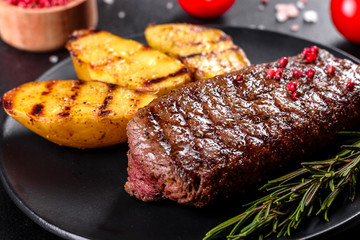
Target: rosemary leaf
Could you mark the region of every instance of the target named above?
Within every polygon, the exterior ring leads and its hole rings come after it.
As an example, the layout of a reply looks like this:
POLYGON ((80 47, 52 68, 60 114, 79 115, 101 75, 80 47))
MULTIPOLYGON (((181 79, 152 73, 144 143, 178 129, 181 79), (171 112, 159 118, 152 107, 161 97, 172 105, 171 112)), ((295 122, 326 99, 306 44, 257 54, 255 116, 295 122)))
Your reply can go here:
POLYGON ((335 134, 340 135, 341 135, 349 137, 355 137, 360 138, 360 132, 356 131, 339 131, 335 134))
POLYGON ((332 204, 345 188, 349 186, 349 198, 352 202, 355 198, 357 178, 360 165, 360 132, 348 131, 342 131, 337 134, 351 138, 357 137, 357 141, 350 145, 341 145, 342 150, 334 157, 319 161, 305 162, 301 163, 301 168, 285 175, 270 181, 259 189, 265 193, 263 197, 244 205, 248 207, 244 212, 220 224, 209 231, 203 239, 208 240, 230 229, 227 239, 239 240, 248 237, 257 237, 261 239, 275 235, 278 237, 291 235, 291 231, 300 225, 305 217, 311 217, 315 211, 316 216, 322 213, 326 221, 329 221, 328 213, 332 204))
POLYGON ((352 201, 356 200, 355 199, 356 193, 356 186, 357 184, 356 177, 358 170, 358 169, 357 167, 351 177, 350 191, 349 195, 349 199, 352 201))

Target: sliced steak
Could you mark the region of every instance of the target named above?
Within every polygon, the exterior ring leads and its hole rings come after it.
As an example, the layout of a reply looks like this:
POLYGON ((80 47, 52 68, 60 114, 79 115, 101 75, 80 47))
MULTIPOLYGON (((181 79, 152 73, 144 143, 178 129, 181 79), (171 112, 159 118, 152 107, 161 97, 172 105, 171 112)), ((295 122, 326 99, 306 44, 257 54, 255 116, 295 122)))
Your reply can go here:
POLYGON ((128 125, 128 137, 129 147, 128 180, 124 187, 128 193, 144 201, 151 201, 163 199, 170 199, 182 204, 188 204, 201 207, 223 197, 246 190, 250 186, 264 178, 271 172, 292 161, 296 161, 306 153, 326 144, 332 140, 336 131, 351 127, 359 121, 360 99, 360 67, 348 60, 337 59, 325 50, 320 50, 315 61, 311 64, 300 54, 294 57, 289 57, 287 66, 282 68, 282 76, 267 77, 268 69, 279 68, 279 61, 247 67, 239 71, 192 83, 155 100, 138 112, 128 125), (294 76, 293 69, 299 69, 303 76, 294 76), (294 79, 297 83, 296 89, 288 86, 294 79), (306 73, 311 67, 315 72, 314 77, 306 73), (334 66, 335 72, 328 68, 329 64, 334 66), (354 86, 347 82, 355 82, 354 86))

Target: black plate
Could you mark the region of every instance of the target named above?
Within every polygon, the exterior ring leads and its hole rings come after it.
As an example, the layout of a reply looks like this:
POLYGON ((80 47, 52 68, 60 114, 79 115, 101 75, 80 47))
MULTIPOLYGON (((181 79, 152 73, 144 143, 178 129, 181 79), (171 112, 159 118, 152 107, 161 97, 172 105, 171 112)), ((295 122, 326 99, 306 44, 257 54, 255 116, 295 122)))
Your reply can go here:
MULTIPOLYGON (((208 230, 224 220, 233 216, 241 211, 241 202, 229 201, 201 209, 178 205, 174 203, 165 201, 160 203, 144 203, 128 195, 123 188, 127 175, 126 171, 127 163, 126 153, 128 149, 127 144, 123 144, 101 149, 81 150, 58 146, 42 138, 23 127, 8 116, 4 121, 1 148, 0 170, 3 183, 10 196, 23 212, 44 228, 66 239, 100 239, 104 240, 133 239, 161 240, 166 239, 201 239, 208 230)), ((233 37, 235 43, 244 49, 252 63, 256 63, 272 61, 281 57, 294 55, 298 53, 305 47, 316 44, 306 40, 272 32, 231 27, 221 27, 224 31, 233 37)), ((327 235, 350 226, 360 217, 360 207, 358 202, 350 203, 344 200, 344 205, 339 210, 335 210, 331 216, 331 222, 327 223, 318 218, 313 218, 305 227, 294 234, 292 239, 305 239, 327 235)), ((55 66, 42 75, 38 80, 63 79, 77 79, 71 61, 70 57, 55 66)), ((358 60, 340 51, 317 44, 320 47, 325 48, 338 57, 351 59, 357 63, 358 60)), ((143 35, 135 35, 133 39, 145 43, 143 35)))

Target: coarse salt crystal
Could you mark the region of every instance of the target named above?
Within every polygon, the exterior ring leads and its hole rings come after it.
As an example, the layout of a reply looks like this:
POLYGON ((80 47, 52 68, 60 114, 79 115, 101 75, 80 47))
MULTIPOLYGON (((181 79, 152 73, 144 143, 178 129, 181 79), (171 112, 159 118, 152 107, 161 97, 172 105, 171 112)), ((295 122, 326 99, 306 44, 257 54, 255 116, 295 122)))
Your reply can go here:
POLYGON ((284 21, 288 20, 287 14, 283 12, 277 12, 276 15, 276 19, 277 21, 283 23, 281 22, 286 22, 284 21))
POLYGON ((174 6, 173 2, 167 2, 166 7, 166 8, 170 10, 171 8, 172 10, 174 6))
POLYGON ((256 29, 256 25, 254 24, 250 24, 249 27, 251 29, 256 29))
POLYGON ((299 11, 295 5, 293 4, 277 4, 275 5, 276 13, 276 17, 277 21, 281 22, 285 22, 286 20, 290 18, 294 18, 298 16, 299 12, 299 11))
POLYGON ((260 30, 262 30, 266 29, 265 25, 260 24, 261 25, 259 25, 256 27, 260 30))
POLYGON ((296 4, 297 8, 300 9, 304 9, 305 8, 305 4, 301 1, 298 1, 296 4))
POLYGON ((299 11, 295 6, 294 4, 289 4, 289 5, 287 9, 287 14, 289 18, 294 18, 298 16, 299 12, 299 11))
POLYGON ((316 23, 318 20, 318 13, 316 11, 312 10, 308 10, 304 12, 303 17, 304 21, 308 23, 316 23))
POLYGON ((125 11, 120 11, 118 12, 118 16, 120 19, 124 19, 126 16, 126 15, 125 11))
POLYGON ((49 58, 49 61, 52 63, 57 63, 59 61, 59 57, 55 55, 51 55, 49 58))
POLYGON ((103 0, 104 3, 107 4, 111 5, 115 3, 113 2, 116 0, 103 0))
POLYGON ((290 18, 296 18, 294 17, 298 16, 299 11, 298 10, 294 4, 277 4, 276 3, 275 8, 278 12, 282 12, 286 13, 286 15, 290 18))

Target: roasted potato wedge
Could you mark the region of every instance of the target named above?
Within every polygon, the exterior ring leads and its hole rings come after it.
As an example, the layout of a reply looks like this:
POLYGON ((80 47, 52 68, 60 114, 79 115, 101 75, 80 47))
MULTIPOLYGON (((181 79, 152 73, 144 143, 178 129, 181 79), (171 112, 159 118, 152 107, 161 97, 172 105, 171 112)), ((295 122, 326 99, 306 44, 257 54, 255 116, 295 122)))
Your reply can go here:
POLYGON ((139 108, 146 105, 156 97, 156 95, 143 93, 137 90, 129 90, 116 85, 98 81, 66 80, 55 80, 51 81, 31 82, 22 85, 5 93, 3 97, 3 107, 7 113, 21 124, 43 137, 57 144, 67 146, 84 149, 108 146, 126 141, 126 126, 128 122, 139 108))
POLYGON ((180 60, 191 70, 194 75, 195 80, 205 78, 209 78, 221 74, 237 70, 249 65, 251 65, 246 55, 242 49, 234 44, 231 37, 227 35, 221 30, 198 25, 183 23, 170 23, 172 24, 150 25, 145 29, 145 37, 149 45, 153 48, 166 53, 171 56, 180 60))
POLYGON ((143 91, 161 95, 173 89, 178 87, 191 80, 191 74, 188 68, 183 65, 180 61, 174 59, 163 53, 132 40, 122 38, 105 31, 79 30, 74 32, 66 46, 71 55, 78 78, 84 80, 99 80, 115 84, 130 89, 143 91))

